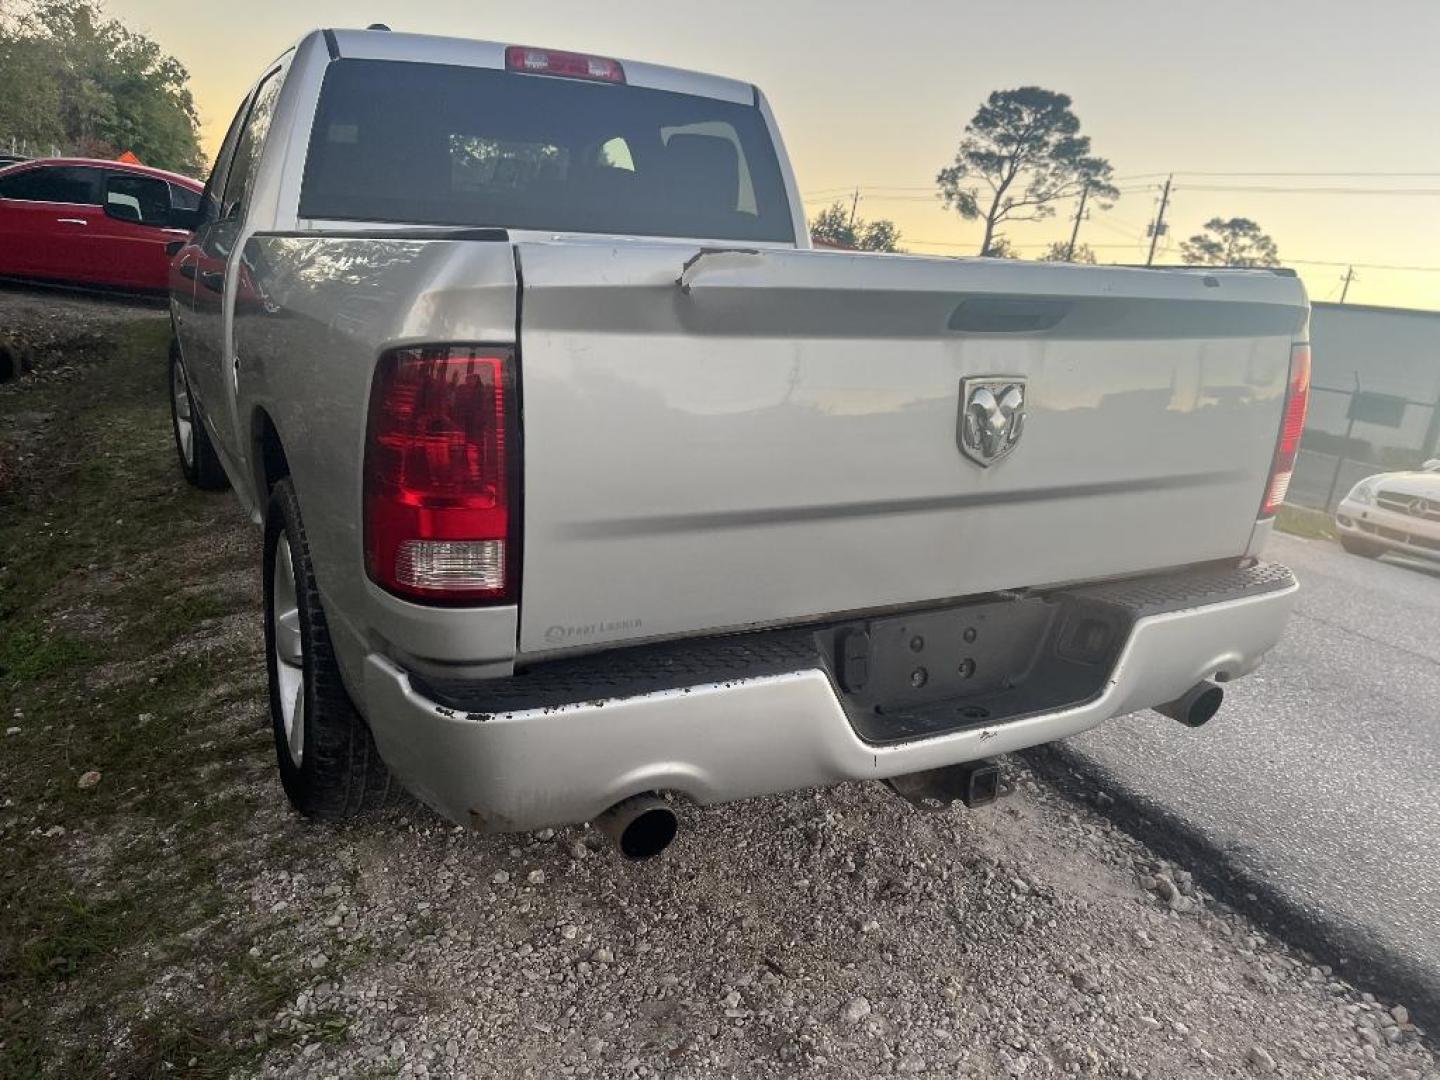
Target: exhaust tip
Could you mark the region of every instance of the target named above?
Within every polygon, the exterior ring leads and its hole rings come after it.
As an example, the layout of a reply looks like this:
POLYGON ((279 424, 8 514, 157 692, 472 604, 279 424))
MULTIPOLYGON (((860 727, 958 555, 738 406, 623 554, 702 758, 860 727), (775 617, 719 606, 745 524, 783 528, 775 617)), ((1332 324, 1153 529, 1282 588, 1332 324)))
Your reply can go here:
POLYGON ((608 836, 624 858, 634 861, 643 861, 657 856, 667 848, 677 834, 678 821, 671 807, 664 800, 652 795, 641 795, 624 800, 607 810, 594 822, 595 826, 608 836))
POLYGON ((1221 687, 1207 680, 1197 684, 1177 700, 1155 707, 1157 711, 1192 728, 1199 728, 1214 717, 1223 703, 1224 692, 1221 687))

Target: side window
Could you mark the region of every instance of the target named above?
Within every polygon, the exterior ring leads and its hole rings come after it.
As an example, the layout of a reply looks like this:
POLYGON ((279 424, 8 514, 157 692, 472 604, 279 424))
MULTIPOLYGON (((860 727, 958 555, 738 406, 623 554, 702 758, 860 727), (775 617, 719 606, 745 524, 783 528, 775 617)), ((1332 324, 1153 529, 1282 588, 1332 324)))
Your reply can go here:
POLYGON ((196 192, 189 188, 176 184, 170 184, 171 206, 176 209, 187 210, 194 210, 199 207, 201 200, 201 194, 196 192))
POLYGON ((261 153, 271 122, 280 87, 278 71, 270 74, 259 86, 250 112, 235 148, 220 205, 220 220, 239 216, 252 189, 261 153))
POLYGON ((170 191, 168 183, 162 179, 127 173, 108 173, 106 177, 105 205, 108 213, 115 218, 162 229, 168 221, 170 209, 170 191))
POLYGON ((248 95, 242 102, 227 131, 201 197, 201 202, 204 209, 203 220, 209 222, 219 218, 220 195, 225 183, 243 123, 247 115, 252 98, 248 95))
POLYGON ((84 167, 68 166, 49 166, 26 170, 0 178, 0 198, 29 201, 89 205, 98 205, 100 201, 101 176, 98 170, 84 167))

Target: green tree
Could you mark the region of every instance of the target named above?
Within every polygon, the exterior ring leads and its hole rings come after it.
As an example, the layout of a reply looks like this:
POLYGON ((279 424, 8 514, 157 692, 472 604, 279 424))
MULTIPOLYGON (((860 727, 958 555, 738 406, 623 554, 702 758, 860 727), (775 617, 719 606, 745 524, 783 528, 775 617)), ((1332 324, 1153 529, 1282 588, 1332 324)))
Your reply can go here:
POLYGON ((197 174, 205 165, 198 138, 198 121, 185 67, 153 40, 106 16, 96 0, 0 0, 0 146, 21 140, 46 153, 52 144, 63 151, 109 157, 130 149, 146 164, 197 174))
POLYGON ((1069 262, 1093 265, 1097 262, 1096 254, 1090 246, 1083 244, 1077 244, 1071 253, 1068 241, 1058 241, 1050 243, 1044 254, 1040 256, 1039 261, 1060 262, 1069 262))
POLYGON ((1188 264, 1246 267, 1274 267, 1280 264, 1278 248, 1274 240, 1253 220, 1239 217, 1227 219, 1215 217, 1205 223, 1204 232, 1193 235, 1181 245, 1182 260, 1188 264))
POLYGON ((43 145, 62 137, 60 84, 49 64, 49 49, 39 48, 27 32, 27 11, 23 11, 11 0, 0 0, 0 146, 8 148, 12 141, 43 145))
POLYGON ((855 250, 878 252, 897 252, 901 234, 893 221, 882 219, 871 221, 851 220, 850 213, 842 202, 838 201, 816 215, 810 226, 812 240, 826 245, 855 250))
POLYGON ((1054 215, 1056 202, 1078 196, 1088 186, 1090 199, 1103 207, 1111 206, 1120 193, 1111 181, 1113 169, 1107 160, 1092 155, 1089 137, 1079 134, 1080 125, 1069 96, 1038 87, 1030 86, 992 92, 966 127, 952 165, 941 170, 936 179, 944 204, 966 219, 985 221, 980 255, 993 255, 999 227, 1007 222, 1038 221, 1054 215))

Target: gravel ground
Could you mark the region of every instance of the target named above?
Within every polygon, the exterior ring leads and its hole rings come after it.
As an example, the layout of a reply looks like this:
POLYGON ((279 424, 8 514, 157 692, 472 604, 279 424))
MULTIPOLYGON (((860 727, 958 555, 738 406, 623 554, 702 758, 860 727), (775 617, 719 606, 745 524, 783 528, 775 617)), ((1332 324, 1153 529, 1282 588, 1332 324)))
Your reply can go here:
MULTIPOLYGON (((159 300, 125 296, 101 297, 0 281, 0 385, 26 375, 48 378, 65 377, 103 351, 109 334, 120 324, 144 318, 164 319, 165 305, 159 300)), ((0 460, 0 489, 7 480, 5 463, 0 460)))
MULTIPOLYGON (((428 1077, 1193 1076, 1440 1077, 1425 1035, 1411 1023, 1404 1002, 1374 1000, 1204 893, 1202 867, 1164 863, 1102 812, 1105 795, 1069 801, 1012 762, 1013 795, 988 810, 923 814, 871 784, 700 809, 682 805, 680 839, 659 861, 633 866, 585 829, 483 837, 449 826, 415 804, 375 823, 338 830, 305 825, 284 807, 265 725, 255 534, 228 498, 184 490, 175 475, 164 399, 164 326, 116 327, 120 346, 0 389, 0 441, 27 448, 22 482, 0 503, 0 1076, 428 1077)), ((0 292, 0 320, 33 302, 0 292)), ((56 321, 103 327, 109 311, 56 321)))
POLYGON ((419 812, 379 830, 344 834, 318 861, 258 873, 248 894, 252 905, 292 912, 317 981, 282 1011, 284 1021, 302 1028, 315 1010, 347 1018, 347 1038, 338 1044, 305 1038, 264 1059, 266 1077, 353 1076, 397 1071, 400 1076, 711 1076, 874 1075, 1185 1077, 1266 1074, 1300 1077, 1440 1076, 1403 1007, 1364 996, 1211 901, 1183 869, 1157 860, 1103 817, 1059 797, 1021 772, 1016 795, 985 811, 922 814, 872 784, 682 812, 682 839, 657 863, 623 866, 584 829, 498 839, 465 834, 419 812), (334 978, 325 969, 340 948, 370 958, 334 978))
POLYGON ((117 324, 147 317, 161 318, 165 317, 165 302, 158 299, 120 296, 101 296, 0 282, 0 333, 24 342, 42 353, 55 351, 55 346, 85 335, 102 335, 117 324))

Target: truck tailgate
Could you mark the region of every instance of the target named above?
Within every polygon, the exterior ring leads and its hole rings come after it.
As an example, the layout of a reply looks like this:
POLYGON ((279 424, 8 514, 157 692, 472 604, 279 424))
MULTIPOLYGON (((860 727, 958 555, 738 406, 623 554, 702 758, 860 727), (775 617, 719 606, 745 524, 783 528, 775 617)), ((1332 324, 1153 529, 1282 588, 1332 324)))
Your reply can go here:
POLYGON ((524 423, 524 526, 520 650, 525 654, 783 622, 1014 588, 1129 574, 1241 554, 1249 542, 1275 447, 1292 343, 1305 327, 1306 303, 1299 281, 1265 272, 1159 272, 783 250, 705 253, 692 244, 558 242, 518 244, 522 282, 520 345, 524 423), (962 452, 957 439, 962 380, 987 376, 1025 384, 1024 427, 1010 454, 986 467, 962 452))

